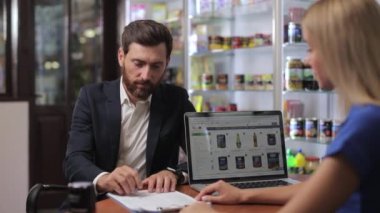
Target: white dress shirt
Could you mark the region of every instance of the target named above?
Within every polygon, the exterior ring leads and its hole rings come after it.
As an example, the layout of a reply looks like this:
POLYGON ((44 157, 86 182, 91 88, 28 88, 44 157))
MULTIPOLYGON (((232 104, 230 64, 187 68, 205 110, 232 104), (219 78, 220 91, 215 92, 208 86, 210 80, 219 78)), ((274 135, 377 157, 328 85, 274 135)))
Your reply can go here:
POLYGON ((122 115, 120 136, 120 140, 119 153, 117 165, 118 166, 126 165, 133 168, 137 170, 141 179, 144 179, 146 176, 146 147, 148 130, 150 110, 150 105, 151 97, 150 95, 146 101, 137 101, 135 105, 131 103, 121 81, 120 86, 120 98, 122 111, 121 115, 122 115))
MULTIPOLYGON (((144 179, 146 176, 146 147, 150 112, 151 94, 146 101, 137 101, 136 105, 131 103, 123 85, 122 80, 120 80, 120 92, 121 114, 121 120, 120 143, 118 156, 117 167, 124 165, 128 166, 135 169, 138 173, 141 179, 144 179)), ((104 175, 109 173, 107 172, 102 172, 92 181, 95 187, 99 178, 104 175)))

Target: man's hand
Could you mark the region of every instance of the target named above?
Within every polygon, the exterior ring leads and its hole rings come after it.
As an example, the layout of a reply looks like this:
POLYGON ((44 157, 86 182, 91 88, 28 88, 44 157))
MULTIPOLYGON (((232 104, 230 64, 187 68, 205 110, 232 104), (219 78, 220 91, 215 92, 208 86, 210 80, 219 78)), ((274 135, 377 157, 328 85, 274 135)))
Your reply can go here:
POLYGON ((138 172, 134 169, 130 167, 124 165, 124 166, 117 167, 112 173, 101 176, 98 180, 96 186, 98 191, 103 192, 114 192, 120 195, 127 195, 133 193, 138 189, 142 189, 142 183, 138 175, 138 172))
POLYGON ((175 191, 176 183, 177 183, 177 179, 176 175, 172 172, 167 170, 163 170, 143 180, 142 184, 148 186, 148 191, 151 192, 168 192, 175 191))

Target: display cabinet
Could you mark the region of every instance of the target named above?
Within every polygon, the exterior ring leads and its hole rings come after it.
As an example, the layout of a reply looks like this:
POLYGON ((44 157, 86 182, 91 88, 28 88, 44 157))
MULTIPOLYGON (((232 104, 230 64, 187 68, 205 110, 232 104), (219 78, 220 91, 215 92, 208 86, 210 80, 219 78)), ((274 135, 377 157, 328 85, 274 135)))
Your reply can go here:
POLYGON ((261 110, 268 110, 275 109, 283 111, 286 140, 287 145, 294 150, 301 148, 309 154, 322 156, 344 116, 341 110, 337 95, 334 91, 321 90, 313 76, 312 71, 305 60, 307 54, 308 46, 303 39, 300 22, 305 11, 315 1, 311 0, 285 0, 281 1, 269 0, 232 1, 228 0, 189 0, 185 6, 185 71, 186 75, 185 86, 197 111, 261 110))
POLYGON ((282 12, 279 18, 282 30, 281 39, 282 44, 278 46, 281 60, 280 67, 281 72, 277 73, 282 80, 281 86, 281 108, 283 112, 285 128, 286 143, 288 148, 295 150, 302 148, 305 153, 319 156, 323 156, 327 146, 335 136, 344 117, 344 114, 335 91, 331 90, 324 90, 319 87, 317 81, 313 78, 312 68, 308 65, 306 60, 308 49, 307 43, 303 40, 300 22, 307 9, 315 0, 285 0, 279 5, 282 12))
POLYGON ((273 109, 274 105, 273 96, 274 51, 272 39, 273 35, 273 4, 271 0, 251 1, 226 1, 190 0, 187 5, 186 14, 186 33, 187 37, 185 45, 186 86, 197 111, 216 111, 273 109))

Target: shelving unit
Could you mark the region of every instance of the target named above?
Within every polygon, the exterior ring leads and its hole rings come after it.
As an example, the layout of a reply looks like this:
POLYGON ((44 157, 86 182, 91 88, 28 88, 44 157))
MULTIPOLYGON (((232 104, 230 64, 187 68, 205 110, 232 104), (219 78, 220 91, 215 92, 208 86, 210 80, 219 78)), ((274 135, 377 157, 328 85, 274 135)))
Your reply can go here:
MULTIPOLYGON (((340 111, 336 92, 319 90, 313 91, 298 90, 294 91, 284 91, 284 74, 287 56, 303 59, 307 56, 308 44, 302 41, 295 43, 285 41, 286 25, 290 18, 295 19, 301 17, 299 13, 310 6, 315 0, 263 0, 251 1, 173 0, 158 0, 154 1, 130 1, 139 3, 144 2, 166 4, 168 10, 179 10, 181 15, 168 17, 161 21, 172 30, 176 39, 177 48, 174 48, 169 69, 183 68, 182 78, 182 84, 188 91, 193 103, 199 111, 214 111, 227 108, 232 104, 236 104, 239 111, 252 110, 284 110, 283 105, 286 100, 300 100, 303 104, 303 110, 299 117, 337 120, 341 120, 343 116, 340 111), (237 80, 244 78, 244 83, 238 85, 237 80), (219 79, 228 79, 221 86, 219 79)), ((315 145, 320 155, 327 144, 316 142, 312 140, 292 140, 288 138, 285 143, 291 147, 301 146, 311 151, 315 145)), ((284 111, 284 121, 290 118, 284 111)))
POLYGON ((185 12, 186 26, 185 31, 189 41, 185 45, 186 86, 194 103, 201 96, 203 103, 199 105, 209 104, 211 108, 198 109, 204 111, 210 110, 214 111, 220 106, 226 106, 231 103, 236 104, 238 110, 261 110, 273 107, 273 57, 274 49, 272 45, 272 20, 273 8, 272 1, 263 1, 253 4, 232 3, 232 1, 203 1, 196 0, 188 2, 185 12), (218 83, 217 79, 222 75, 227 75, 226 89, 221 90, 215 89, 218 83), (241 79, 241 84, 237 83, 237 79, 241 79))
POLYGON ((297 151, 298 149, 302 149, 303 153, 304 153, 307 155, 320 157, 320 158, 324 156, 326 152, 327 146, 330 144, 328 143, 322 143, 311 140, 298 139, 294 140, 294 139, 287 138, 285 141, 285 145, 287 149, 292 149, 290 150, 297 151))
MULTIPOLYGON (((281 8, 280 16, 275 20, 280 21, 282 32, 276 35, 282 37, 277 41, 281 41, 278 52, 280 59, 280 69, 281 73, 276 73, 279 78, 281 74, 282 82, 280 86, 281 90, 281 94, 280 94, 282 106, 281 106, 284 116, 284 121, 285 123, 289 122, 289 119, 294 117, 311 118, 322 119, 328 119, 334 122, 336 120, 341 121, 344 116, 341 111, 336 91, 326 91, 321 89, 308 91, 304 89, 301 90, 287 91, 283 89, 285 84, 285 76, 287 57, 298 58, 304 61, 307 55, 308 45, 302 40, 298 42, 288 42, 291 40, 286 40, 287 30, 287 26, 288 22, 299 23, 303 14, 306 10, 315 0, 283 0, 281 4, 277 5, 281 8), (299 101, 302 105, 302 109, 300 113, 291 113, 284 107, 286 101, 290 101, 293 100, 299 101)), ((319 137, 312 139, 298 138, 292 139, 288 137, 286 140, 286 147, 295 151, 299 148, 302 148, 303 152, 308 155, 315 155, 320 157, 324 156, 327 147, 331 140, 320 140, 319 137)), ((319 135, 319 124, 318 122, 317 131, 319 135)))

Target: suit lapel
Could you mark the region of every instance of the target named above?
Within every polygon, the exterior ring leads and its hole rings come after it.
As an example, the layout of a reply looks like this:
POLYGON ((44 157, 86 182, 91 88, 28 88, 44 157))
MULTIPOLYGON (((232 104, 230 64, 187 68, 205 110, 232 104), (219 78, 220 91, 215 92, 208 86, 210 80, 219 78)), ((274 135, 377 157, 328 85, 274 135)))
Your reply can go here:
POLYGON ((109 165, 113 170, 116 166, 118 155, 120 139, 121 121, 121 114, 120 91, 120 78, 114 81, 105 83, 104 86, 104 91, 107 98, 106 101, 107 127, 106 127, 108 135, 107 139, 110 144, 110 151, 109 156, 111 165, 109 165))
POLYGON ((164 103, 160 87, 153 93, 152 98, 152 100, 150 108, 150 117, 148 129, 147 143, 146 156, 146 167, 147 175, 151 174, 152 168, 152 162, 157 144, 159 139, 160 132, 162 120, 162 118, 164 114, 164 103))

